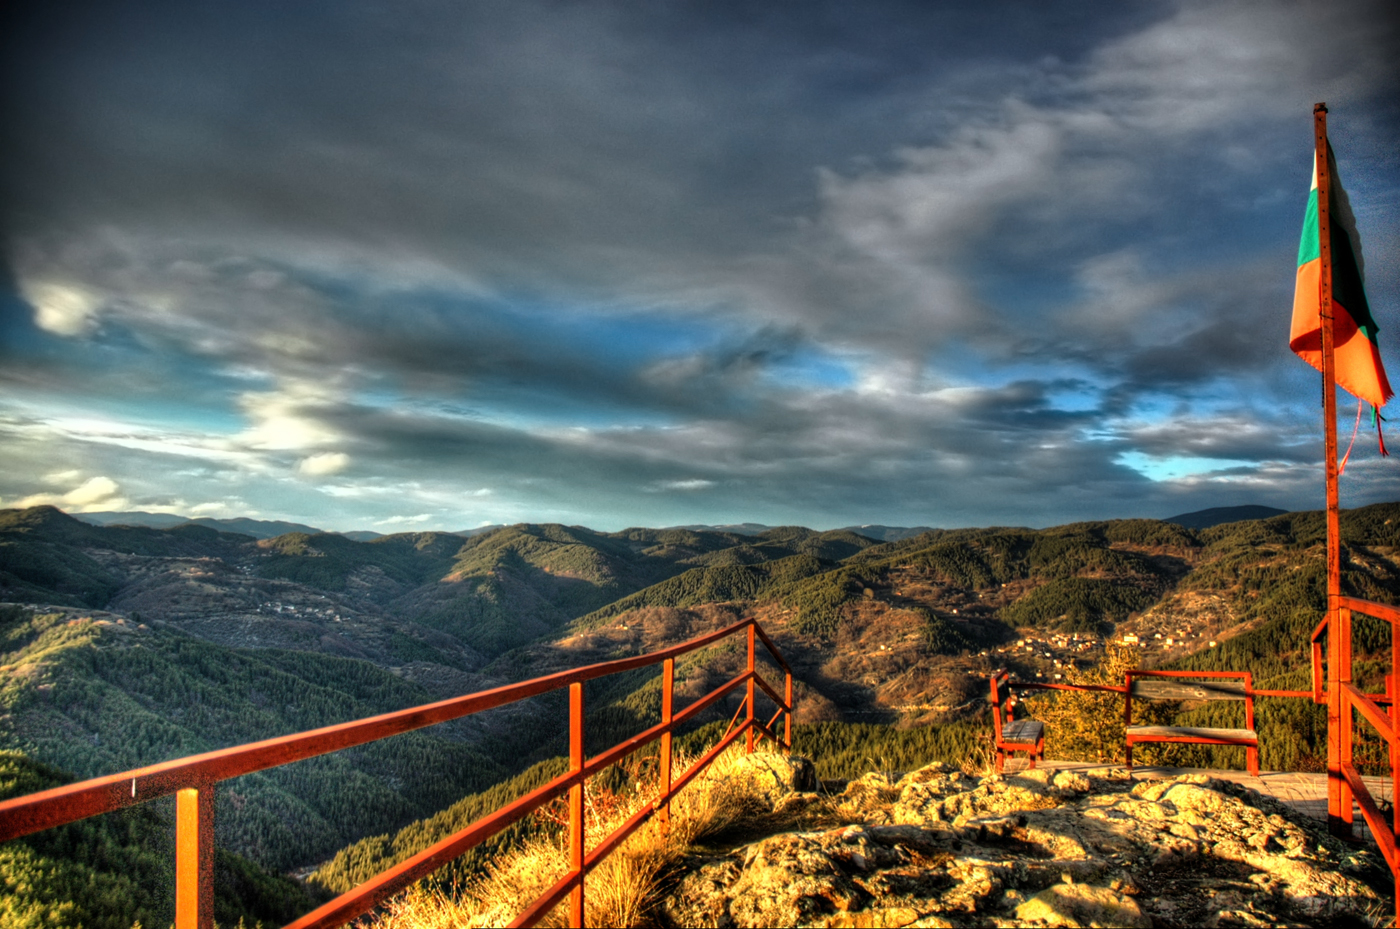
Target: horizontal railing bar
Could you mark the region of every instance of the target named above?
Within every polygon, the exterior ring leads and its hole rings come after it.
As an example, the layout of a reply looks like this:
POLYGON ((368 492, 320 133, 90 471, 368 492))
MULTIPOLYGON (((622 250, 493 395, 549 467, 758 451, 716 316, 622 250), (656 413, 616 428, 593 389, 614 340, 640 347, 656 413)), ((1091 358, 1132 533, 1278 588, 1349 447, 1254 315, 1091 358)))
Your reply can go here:
POLYGON ((1126 693, 1126 688, 1112 685, 1085 685, 1057 684, 1008 680, 1007 685, 1011 687, 1034 689, 1107 692, 1122 694, 1126 693))
MULTIPOLYGON (((286 929, 316 929, 339 925, 369 910, 383 900, 425 876, 554 798, 561 795, 581 779, 591 776, 689 719, 747 681, 751 673, 746 671, 676 714, 670 724, 660 724, 588 761, 582 771, 566 773, 518 801, 475 823, 389 871, 332 901, 286 929)), ((566 894, 573 886, 569 883, 561 893, 566 894)), ((745 732, 748 726, 741 726, 739 733, 745 732)), ((562 895, 550 903, 555 906, 562 895)))
MULTIPOLYGON (((1087 685, 1055 684, 1035 682, 1020 682, 1015 680, 1007 682, 1013 687, 1033 689, 1109 692, 1123 694, 1126 688, 1107 685, 1087 685)), ((1248 692, 1255 697, 1296 698, 1313 698, 1313 691, 1277 690, 1263 690, 1257 689, 1248 692)), ((1366 694, 1367 697, 1378 703, 1384 704, 1390 702, 1390 696, 1383 694, 1366 694)), ((1199 672, 1189 672, 1194 675, 1199 672)), ((1134 677, 1141 676, 1135 673, 1134 677)))
POLYGON ((586 855, 584 865, 584 874, 588 873, 618 846, 655 814, 658 808, 648 803, 632 814, 626 821, 607 837, 592 851, 586 855))
POLYGON ((284 929, 325 929, 343 924, 370 910, 384 900, 409 886, 498 832, 564 793, 581 779, 580 772, 573 771, 559 776, 524 796, 436 843, 423 851, 334 899, 290 924, 284 929))
MULTIPOLYGON (((0 802, 0 842, 164 796, 194 784, 203 789, 210 784, 453 720, 599 677, 653 665, 706 646, 750 627, 789 676, 793 673, 780 651, 755 620, 747 619, 664 650, 596 664, 391 713, 164 762, 0 802)), ((663 723, 607 750, 580 768, 562 775, 294 921, 286 929, 327 929, 353 920, 608 766, 689 720, 746 682, 758 685, 779 707, 768 725, 751 718, 725 737, 670 786, 665 795, 635 814, 589 855, 583 868, 567 876, 518 918, 516 923, 532 922, 581 884, 586 874, 743 735, 755 729, 776 743, 772 724, 792 707, 756 670, 747 670, 663 723)))
POLYGON ((1339 601, 1339 607, 1387 621, 1393 623, 1400 623, 1400 607, 1348 596, 1340 596, 1339 601))
POLYGON ((1400 855, 1398 855, 1394 832, 1376 805, 1368 789, 1359 773, 1351 763, 1342 761, 1341 770, 1350 787, 1352 793, 1377 844, 1393 873, 1400 869, 1400 855))
POLYGON ((562 901, 581 879, 621 842, 675 795, 694 777, 706 768, 725 749, 740 737, 748 728, 746 723, 708 752, 678 780, 674 782, 669 792, 656 798, 651 804, 631 817, 586 857, 582 871, 568 873, 548 891, 515 917, 508 925, 512 927, 529 926, 562 901))
POLYGON ((660 723, 588 760, 583 769, 586 776, 590 776, 637 750, 693 717, 747 681, 753 672, 745 671, 690 705, 685 710, 674 714, 670 723, 660 723))
POLYGON ((755 622, 754 626, 757 636, 763 643, 768 651, 787 674, 793 674, 792 670, 776 646, 763 629, 755 622))
POLYGON ((564 900, 581 882, 584 875, 584 871, 570 871, 543 895, 535 901, 507 925, 512 928, 535 925, 540 917, 564 900))
POLYGON ((711 764, 713 760, 747 731, 748 725, 747 721, 735 730, 724 737, 698 760, 682 775, 673 782, 670 792, 663 797, 658 798, 653 805, 658 807, 673 798, 695 777, 711 764))
POLYGON ((776 744, 781 744, 772 731, 770 727, 755 719, 751 721, 752 727, 756 729, 763 735, 776 744))
POLYGON ((1313 631, 1310 640, 1311 643, 1318 643, 1328 628, 1329 617, 1325 614, 1323 618, 1318 624, 1313 631))
MULTIPOLYGON (((287 927, 287 929, 316 929, 339 925, 369 910, 383 900, 425 876, 554 798, 561 795, 581 779, 589 777, 683 723, 746 682, 752 673, 746 671, 673 716, 670 724, 660 724, 589 760, 581 771, 564 774, 518 801, 475 823, 391 870, 332 901, 287 927)), ((571 883, 563 890, 564 895, 573 887, 571 883)), ((556 905, 561 896, 549 905, 556 905)))
POLYGON ((705 646, 756 623, 751 618, 658 652, 605 662, 408 709, 239 746, 217 750, 59 787, 0 803, 0 842, 143 802, 187 788, 228 779, 374 741, 498 707, 587 680, 654 664, 705 646))
POLYGON ((767 694, 780 709, 788 709, 782 697, 777 694, 776 690, 769 685, 762 677, 755 672, 755 681, 760 688, 767 694))
POLYGON ((1349 682, 1341 682, 1345 702, 1356 708, 1377 730, 1385 740, 1393 746, 1396 741, 1396 736, 1392 722, 1386 713, 1373 701, 1365 694, 1349 682))
POLYGON ((1246 679, 1251 672, 1239 671, 1181 671, 1132 669, 1126 673, 1134 677, 1164 677, 1179 678, 1196 677, 1235 678, 1246 679))

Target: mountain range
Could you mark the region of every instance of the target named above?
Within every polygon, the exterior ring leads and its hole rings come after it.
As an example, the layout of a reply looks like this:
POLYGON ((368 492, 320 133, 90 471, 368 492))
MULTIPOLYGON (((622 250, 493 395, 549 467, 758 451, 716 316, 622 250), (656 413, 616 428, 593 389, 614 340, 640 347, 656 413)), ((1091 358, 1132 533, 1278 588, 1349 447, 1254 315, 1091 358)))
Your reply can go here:
MULTIPOLYGON (((660 647, 753 615, 778 642, 795 670, 796 721, 802 726, 943 727, 982 720, 986 673, 1003 665, 1048 679, 1091 663, 1108 637, 1138 636, 1143 664, 1251 668, 1257 687, 1306 688, 1307 637, 1321 609, 1323 524, 1320 513, 1290 513, 1196 530, 1177 521, 1113 520, 1048 528, 934 529, 886 542, 854 529, 767 528, 760 532, 639 528, 610 533, 557 525, 519 524, 475 533, 402 533, 361 541, 340 534, 297 531, 265 538, 189 523, 167 528, 91 525, 49 507, 0 511, 0 602, 0 707, 0 748, 81 778, 373 714, 660 647)), ((541 698, 360 749, 241 779, 219 795, 220 845, 275 873, 306 868, 345 850, 317 879, 327 887, 411 852, 435 812, 540 769, 565 750, 557 699, 541 698)), ((1351 589, 1373 600, 1400 601, 1400 503, 1343 512, 1351 589)), ((632 672, 589 689, 590 739, 606 744, 654 724, 660 698, 654 672, 632 672)), ((1266 766, 1295 767, 1317 757, 1316 730, 1294 720, 1270 738, 1266 766)), ((678 670, 677 693, 697 696, 741 669, 742 654, 733 650, 678 670)), ((1359 669, 1390 640, 1358 620, 1359 669)), ((700 721, 729 717, 733 702, 700 721)))
MULTIPOLYGON (((191 518, 174 514, 128 511, 79 513, 71 514, 78 520, 101 526, 123 525, 156 528, 171 528, 189 523, 221 531, 245 534, 260 539, 274 538, 288 533, 323 534, 326 530, 299 523, 241 517, 225 519, 202 517, 191 518)), ((1265 518, 1286 513, 1280 509, 1255 504, 1231 507, 1219 507, 1182 514, 1163 520, 1196 529, 1201 529, 1228 522, 1265 518)), ((845 529, 882 542, 900 541, 933 530, 929 526, 901 527, 872 524, 846 526, 845 529)), ((746 522, 737 524, 693 524, 668 528, 690 531, 716 532, 756 536, 775 528, 764 524, 746 522)), ((350 530, 335 533, 356 541, 372 541, 386 535, 372 530, 350 530)), ((488 525, 472 529, 452 531, 448 534, 471 537, 504 528, 500 525, 488 525)))

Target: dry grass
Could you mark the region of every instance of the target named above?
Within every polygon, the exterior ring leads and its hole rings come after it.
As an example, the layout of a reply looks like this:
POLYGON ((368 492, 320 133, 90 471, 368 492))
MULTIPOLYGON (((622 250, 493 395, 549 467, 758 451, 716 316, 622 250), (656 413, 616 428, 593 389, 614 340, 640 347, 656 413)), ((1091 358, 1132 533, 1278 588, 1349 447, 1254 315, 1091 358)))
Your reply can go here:
MULTIPOLYGON (((648 909, 657 901, 659 882, 668 868, 678 862, 693 843, 769 811, 745 771, 742 748, 736 744, 672 800, 670 829, 663 829, 657 818, 648 821, 586 877, 585 925, 628 927, 640 925, 648 909)), ((566 874, 567 836, 557 821, 562 818, 557 808, 541 819, 548 827, 494 861, 480 878, 456 892, 418 885, 388 903, 385 910, 365 925, 373 929, 456 929, 505 925, 566 874)), ((642 789, 614 792, 596 785, 597 777, 586 788, 586 847, 591 850, 635 812, 651 802, 655 787, 647 783, 642 789)), ((565 926, 567 901, 538 923, 545 927, 565 926)), ((678 774, 686 770, 696 758, 676 756, 674 769, 678 774)))

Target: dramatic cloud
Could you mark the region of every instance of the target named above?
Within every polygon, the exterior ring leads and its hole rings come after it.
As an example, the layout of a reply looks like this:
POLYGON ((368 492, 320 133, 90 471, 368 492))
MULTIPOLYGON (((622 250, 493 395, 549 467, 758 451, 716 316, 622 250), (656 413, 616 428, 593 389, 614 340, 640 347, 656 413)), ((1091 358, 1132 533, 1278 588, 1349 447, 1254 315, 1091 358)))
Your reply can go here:
POLYGON ((302 460, 297 467, 300 472, 312 476, 321 476, 334 474, 343 471, 350 463, 349 456, 343 453, 335 452, 330 452, 310 456, 302 460))
POLYGON ((112 508, 122 508, 128 501, 120 495, 117 483, 106 476, 96 476, 89 479, 66 493, 39 493, 30 495, 15 501, 6 501, 5 505, 22 508, 43 505, 58 506, 73 512, 103 511, 112 508))
MULTIPOLYGON (((1034 524, 1255 502, 1291 507, 1318 506, 1316 380, 1283 344, 1316 100, 1332 104, 1333 136, 1367 245, 1369 285, 1385 356, 1400 359, 1400 274, 1385 257, 1400 240, 1396 16, 1388 3, 1168 2, 1053 5, 882 2, 739 10, 712 4, 301 3, 294 10, 256 1, 235 6, 21 7, 7 24, 0 103, 0 217, 7 284, 0 298, 0 495, 56 505, 284 517, 331 527, 414 528, 543 519, 599 526, 704 522, 1034 524)), ((1351 504, 1395 496, 1386 467, 1360 442, 1344 490, 1351 504)))

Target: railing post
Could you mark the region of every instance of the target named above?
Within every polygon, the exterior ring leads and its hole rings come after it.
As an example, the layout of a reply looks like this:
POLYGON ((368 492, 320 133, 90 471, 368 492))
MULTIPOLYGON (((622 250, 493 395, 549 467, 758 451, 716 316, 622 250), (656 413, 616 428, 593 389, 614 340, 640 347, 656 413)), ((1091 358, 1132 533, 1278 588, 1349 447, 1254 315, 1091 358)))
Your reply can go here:
POLYGON ((750 676, 747 682, 747 716, 748 730, 746 734, 746 753, 752 754, 755 742, 755 732, 753 726, 755 719, 755 682, 752 675, 756 674, 755 651, 755 626, 752 621, 747 628, 747 671, 750 676))
POLYGON ((792 745, 793 687, 792 673, 787 671, 785 681, 785 700, 788 706, 788 710, 785 716, 784 740, 786 749, 790 752, 792 745))
MULTIPOLYGON (((1392 663, 1391 674, 1387 676, 1387 692, 1391 698, 1391 712, 1392 724, 1396 733, 1400 733, 1400 686, 1398 686, 1400 671, 1400 627, 1394 622, 1389 623, 1392 641, 1392 663)), ((1392 803, 1394 808, 1392 830, 1400 836, 1400 743, 1392 741, 1390 745, 1390 758, 1392 773, 1392 803)), ((1397 901, 1397 918, 1400 918, 1400 901, 1397 901)))
MULTIPOLYGON (((583 867, 585 851, 585 825, 584 782, 582 778, 570 790, 569 808, 570 818, 570 868, 578 877, 578 881, 570 896, 570 926, 579 929, 584 926, 584 890, 583 867)), ((570 740, 570 769, 575 772, 581 772, 584 764, 584 702, 583 683, 570 683, 570 707, 569 718, 570 740)))
MULTIPOLYGON (((659 820, 663 831, 668 831, 670 824, 670 797, 672 778, 672 733, 669 728, 661 734, 660 743, 659 772, 659 792, 664 801, 659 810, 659 820)), ((668 658, 663 661, 661 723, 669 727, 673 718, 674 662, 674 658, 668 658)))
POLYGON ((214 863, 214 784, 208 783, 199 787, 178 790, 176 800, 176 929, 214 929, 214 896, 213 885, 214 863))
POLYGON ((1318 705, 1326 705, 1327 701, 1325 689, 1326 675, 1323 663, 1323 641, 1315 636, 1311 643, 1312 661, 1312 676, 1313 702, 1318 705))
MULTIPOLYGON (((1397 761, 1400 761, 1400 744, 1393 740, 1388 740, 1388 757, 1392 775, 1392 788, 1391 795, 1394 808, 1393 812, 1392 831, 1400 834, 1400 803, 1396 802, 1397 798, 1396 788, 1400 786, 1400 772, 1397 772, 1397 761)), ((1400 732, 1400 709, 1397 705, 1396 675, 1392 673, 1385 676, 1385 691, 1390 700, 1389 714, 1393 731, 1400 732)), ((1396 632, 1392 625, 1392 636, 1396 632)))
MULTIPOLYGON (((1339 608, 1337 614, 1343 637, 1342 674, 1346 683, 1354 683, 1352 610, 1345 608, 1339 608)), ((1355 734, 1356 712, 1348 695, 1344 695, 1345 699, 1344 724, 1341 731, 1342 737, 1342 756, 1347 764, 1355 766, 1354 740, 1355 734)), ((1349 836, 1353 834, 1352 825, 1354 819, 1353 794, 1349 781, 1343 780, 1343 816, 1349 836)))

